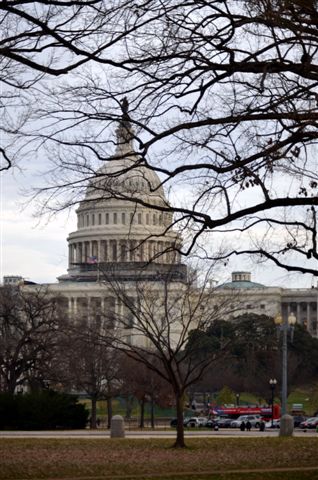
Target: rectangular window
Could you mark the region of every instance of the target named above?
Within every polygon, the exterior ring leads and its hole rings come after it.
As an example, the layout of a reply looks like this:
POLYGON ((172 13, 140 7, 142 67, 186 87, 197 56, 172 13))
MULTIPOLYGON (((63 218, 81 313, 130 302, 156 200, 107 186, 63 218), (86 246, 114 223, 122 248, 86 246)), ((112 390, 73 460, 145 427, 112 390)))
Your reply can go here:
POLYGON ((89 226, 89 215, 86 215, 86 226, 89 226))
POLYGON ((98 224, 101 225, 102 221, 102 215, 100 212, 98 215, 98 224))
POLYGON ((153 214, 153 225, 156 225, 157 223, 157 221, 156 214, 153 214))
POLYGON ((122 213, 122 224, 125 224, 126 222, 125 213, 122 213))
POLYGON ((117 224, 117 213, 114 213, 113 216, 113 223, 116 224, 117 224))
POLYGON ((142 214, 140 213, 138 213, 138 224, 142 224, 142 214))
POLYGON ((105 223, 108 224, 109 224, 109 213, 106 213, 105 216, 105 223))
POLYGON ((149 225, 149 215, 147 212, 146 217, 146 224, 149 225))
POLYGON ((96 215, 92 214, 92 224, 94 227, 95 223, 95 216, 96 215))

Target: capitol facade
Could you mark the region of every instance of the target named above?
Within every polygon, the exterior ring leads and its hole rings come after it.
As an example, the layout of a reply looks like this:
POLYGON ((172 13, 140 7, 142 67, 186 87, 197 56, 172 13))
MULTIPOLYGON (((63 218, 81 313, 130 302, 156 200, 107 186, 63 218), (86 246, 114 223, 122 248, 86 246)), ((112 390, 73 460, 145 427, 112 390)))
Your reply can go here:
MULTIPOLYGON (((124 114, 116 133, 116 150, 113 157, 99 169, 87 189, 85 198, 81 201, 77 210, 77 230, 70 233, 67 240, 69 249, 68 271, 58 278, 58 283, 44 285, 52 296, 58 296, 71 319, 86 318, 111 312, 124 314, 124 307, 107 285, 107 281, 123 282, 133 293, 135 283, 140 281, 147 282, 160 292, 162 281, 167 279, 175 292, 182 290, 188 279, 188 270, 186 264, 182 263, 178 249, 181 245, 182 240, 179 234, 172 228, 173 219, 166 196, 158 176, 138 157, 133 148, 133 133, 129 121, 124 114), (148 205, 155 205, 157 209, 152 209, 148 205)), ((280 313, 285 320, 290 313, 294 313, 298 322, 304 325, 312 336, 318 337, 318 288, 304 289, 291 289, 280 286, 268 286, 252 281, 250 272, 242 271, 232 273, 232 281, 212 289, 200 308, 208 310, 214 309, 227 298, 236 302, 235 308, 229 308, 229 313, 224 317, 231 318, 245 312, 275 316, 280 313)), ((4 283, 13 284, 17 281, 18 277, 11 276, 4 279, 4 283)), ((26 285, 22 288, 32 291, 38 285, 26 285)), ((195 298, 195 286, 193 292, 195 298)))

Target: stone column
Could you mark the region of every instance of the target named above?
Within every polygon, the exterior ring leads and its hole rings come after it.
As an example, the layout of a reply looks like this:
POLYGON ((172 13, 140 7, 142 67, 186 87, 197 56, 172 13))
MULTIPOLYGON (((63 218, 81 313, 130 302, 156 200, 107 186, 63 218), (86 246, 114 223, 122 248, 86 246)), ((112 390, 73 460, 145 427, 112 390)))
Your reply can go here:
POLYGON ((300 325, 301 321, 301 315, 300 304, 298 301, 297 305, 295 315, 296 313, 297 323, 299 323, 300 325))
POLYGON ((101 262, 101 241, 98 240, 97 243, 97 261, 100 262, 101 262))
POLYGON ((139 246, 140 256, 140 261, 143 262, 144 260, 144 243, 141 242, 139 246))
POLYGON ((307 310, 306 314, 307 326, 307 331, 310 331, 310 304, 311 303, 307 302, 307 310))
POLYGON ((68 265, 69 269, 71 267, 72 259, 72 247, 70 243, 68 246, 68 265))

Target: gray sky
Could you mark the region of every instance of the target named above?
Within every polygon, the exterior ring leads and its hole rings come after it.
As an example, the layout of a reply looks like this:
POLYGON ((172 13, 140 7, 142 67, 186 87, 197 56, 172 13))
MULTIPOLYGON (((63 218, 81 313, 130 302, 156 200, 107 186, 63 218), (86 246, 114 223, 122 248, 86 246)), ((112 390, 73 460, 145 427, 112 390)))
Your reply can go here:
POLYGON ((69 232, 75 229, 76 216, 74 211, 70 216, 65 212, 50 220, 37 218, 33 216, 36 204, 25 204, 27 200, 20 192, 30 181, 30 176, 17 171, 3 173, 1 177, 1 280, 4 275, 20 275, 27 279, 39 282, 56 282, 56 277, 66 272, 67 264, 67 244, 66 239, 69 232))

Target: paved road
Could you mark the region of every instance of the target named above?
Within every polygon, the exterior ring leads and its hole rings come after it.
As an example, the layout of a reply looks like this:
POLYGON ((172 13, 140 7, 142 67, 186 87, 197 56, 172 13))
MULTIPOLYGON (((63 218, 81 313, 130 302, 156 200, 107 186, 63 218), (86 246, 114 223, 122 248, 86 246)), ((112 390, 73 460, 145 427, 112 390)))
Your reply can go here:
MULTIPOLYGON (((0 431, 0 438, 67 438, 92 439, 109 438, 110 434, 109 430, 97 429, 99 430, 90 430, 40 431, 0 431)), ((249 432, 242 432, 238 429, 225 429, 217 431, 202 430, 196 429, 194 430, 186 430, 184 435, 188 438, 198 438, 202 437, 215 438, 222 438, 229 437, 233 438, 238 437, 244 438, 255 437, 277 437, 279 433, 279 430, 266 430, 264 433, 257 430, 253 430, 249 432)), ((177 433, 173 430, 147 430, 125 430, 126 438, 174 438, 177 433)), ((295 429, 294 436, 301 436, 318 437, 318 434, 313 430, 304 431, 295 429)))

